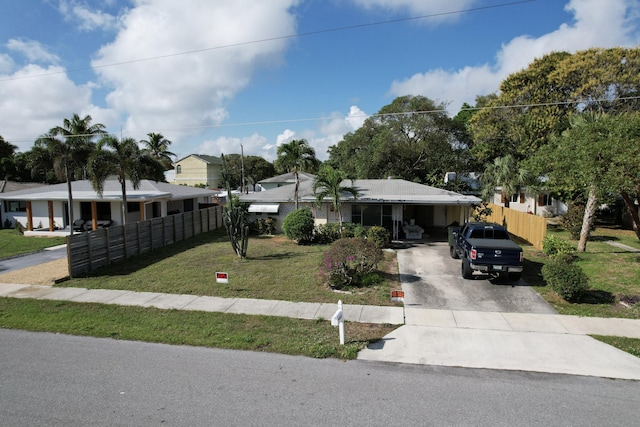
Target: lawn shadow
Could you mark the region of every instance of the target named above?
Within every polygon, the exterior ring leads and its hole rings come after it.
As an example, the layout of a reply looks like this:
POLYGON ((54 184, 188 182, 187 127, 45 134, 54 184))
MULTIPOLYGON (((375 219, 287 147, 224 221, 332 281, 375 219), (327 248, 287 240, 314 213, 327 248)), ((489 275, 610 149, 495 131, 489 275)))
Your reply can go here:
POLYGON ((620 240, 618 237, 614 236, 595 236, 591 235, 589 238, 589 241, 598 242, 614 241, 618 241, 620 240))
POLYGON ((248 260, 275 260, 288 259, 301 256, 304 255, 301 253, 285 252, 283 253, 279 253, 260 256, 254 257, 247 257, 248 260))
POLYGON ((533 261, 527 258, 525 258, 523 262, 523 269, 522 278, 528 285, 533 286, 546 286, 546 284, 542 278, 542 272, 543 263, 539 262, 533 261))
POLYGON ((611 292, 593 289, 590 289, 583 292, 579 302, 583 304, 611 304, 615 302, 615 296, 611 292))

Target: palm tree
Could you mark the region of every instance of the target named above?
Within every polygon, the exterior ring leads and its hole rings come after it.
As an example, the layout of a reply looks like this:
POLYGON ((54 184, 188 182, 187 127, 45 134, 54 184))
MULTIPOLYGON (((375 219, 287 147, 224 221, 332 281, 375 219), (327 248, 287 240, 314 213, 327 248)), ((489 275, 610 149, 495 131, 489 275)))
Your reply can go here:
MULTIPOLYGON (((335 169, 329 165, 325 165, 319 172, 313 182, 312 189, 316 197, 316 203, 319 208, 326 197, 330 197, 334 210, 338 213, 340 228, 341 230, 343 223, 341 209, 341 197, 343 193, 350 193, 354 198, 358 197, 358 190, 352 186, 344 186, 342 182, 346 180, 346 175, 343 171, 335 169)), ((353 185, 353 180, 350 181, 353 185)))
POLYGON ((481 180, 483 185, 482 194, 484 200, 491 200, 495 192, 496 188, 500 187, 503 200, 505 201, 505 207, 509 207, 509 202, 512 194, 516 193, 521 187, 534 184, 535 180, 527 170, 519 167, 514 157, 508 154, 502 157, 496 158, 493 163, 489 164, 482 175, 481 180))
POLYGON ((145 145, 143 151, 162 164, 164 169, 167 170, 173 169, 173 162, 172 157, 176 157, 176 154, 168 150, 168 149, 172 142, 159 133, 154 133, 153 132, 146 134, 150 139, 139 141, 145 145))
POLYGON ((72 188, 71 182, 79 176, 85 179, 87 161, 95 147, 94 138, 105 133, 103 124, 91 124, 92 119, 90 115, 81 118, 75 113, 72 118, 63 120, 63 126, 57 126, 50 129, 48 133, 37 139, 34 146, 44 148, 48 151, 53 162, 54 172, 59 179, 67 181, 68 193, 68 212, 70 228, 70 233, 73 234, 73 221, 74 223, 72 188))
POLYGON ((295 178, 295 188, 294 192, 295 204, 295 209, 298 209, 299 172, 316 168, 319 162, 315 155, 315 150, 308 144, 306 140, 303 139, 299 140, 293 140, 288 143, 280 145, 277 150, 277 158, 275 162, 276 169, 293 173, 295 178))
POLYGON ((127 138, 120 140, 110 135, 106 135, 98 142, 97 149, 89 159, 88 166, 91 183, 96 192, 102 197, 105 181, 111 176, 116 176, 121 187, 122 195, 122 214, 123 224, 126 224, 127 208, 126 181, 130 180, 134 189, 139 188, 140 181, 150 175, 156 174, 156 179, 161 165, 141 150, 138 145, 137 141, 132 138, 127 138))

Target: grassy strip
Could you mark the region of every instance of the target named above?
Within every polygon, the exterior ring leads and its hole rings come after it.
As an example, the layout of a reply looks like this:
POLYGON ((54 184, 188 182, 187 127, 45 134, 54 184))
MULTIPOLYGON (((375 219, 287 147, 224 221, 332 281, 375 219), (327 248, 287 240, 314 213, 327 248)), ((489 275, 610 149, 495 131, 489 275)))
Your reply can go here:
POLYGON ((592 335, 592 337, 598 340, 615 347, 621 350, 631 354, 637 357, 640 357, 640 339, 623 337, 604 336, 596 335, 592 335))
POLYGON ((279 317, 213 313, 190 311, 166 310, 87 303, 25 299, 0 298, 0 328, 57 333, 159 343, 269 352, 320 358, 354 359, 358 351, 392 331, 396 327, 387 325, 349 323, 345 325, 345 346, 339 346, 338 331, 326 320, 304 320, 279 317))
MULTIPOLYGON (((594 317, 615 317, 640 319, 640 305, 628 307, 620 303, 620 296, 640 295, 640 255, 606 244, 608 240, 615 241, 629 245, 639 246, 633 239, 637 240, 633 231, 605 228, 597 228, 587 246, 587 252, 576 254, 578 258, 576 262, 589 277, 590 288, 579 303, 568 303, 558 296, 551 288, 546 286, 541 275, 541 269, 548 259, 542 251, 537 250, 529 245, 523 245, 525 256, 524 280, 531 285, 561 314, 594 317)), ((570 241, 569 235, 566 231, 551 230, 548 233, 570 241)), ((578 242, 572 241, 576 246, 578 242)))
POLYGON ((55 246, 66 243, 66 238, 62 237, 38 237, 32 236, 26 237, 18 232, 14 229, 0 229, 0 259, 34 252, 49 247, 55 246))
POLYGON ((379 285, 366 288, 359 288, 348 294, 331 292, 323 283, 323 277, 319 276, 321 257, 327 246, 321 245, 301 246, 281 236, 271 237, 252 237, 249 242, 247 260, 241 260, 235 255, 223 230, 197 235, 190 239, 155 251, 131 258, 126 261, 101 268, 82 277, 63 282, 60 286, 108 289, 215 296, 229 298, 250 298, 280 300, 299 302, 317 302, 336 303, 340 298, 346 304, 383 305, 397 305, 390 301, 390 289, 400 289, 395 253, 387 253, 387 261, 380 266, 383 282, 379 285), (216 271, 228 272, 229 284, 216 283, 215 276, 216 271))

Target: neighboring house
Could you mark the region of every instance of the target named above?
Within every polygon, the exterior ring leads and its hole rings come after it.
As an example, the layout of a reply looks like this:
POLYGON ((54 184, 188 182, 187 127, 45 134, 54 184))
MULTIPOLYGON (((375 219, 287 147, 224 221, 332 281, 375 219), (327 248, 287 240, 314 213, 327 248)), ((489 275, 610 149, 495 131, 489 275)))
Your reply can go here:
MULTIPOLYGON (((26 203, 23 201, 7 201, 9 202, 0 203, 0 226, 4 228, 9 228, 14 226, 13 216, 13 212, 26 211, 26 203)), ((1 180, 0 183, 0 194, 5 193, 22 190, 24 190, 47 186, 49 184, 37 183, 26 183, 1 180)))
POLYGON ((454 172, 445 172, 444 182, 447 188, 459 188, 462 190, 456 190, 464 194, 480 195, 481 185, 478 174, 471 172, 458 173, 454 172))
MULTIPOLYGON (((295 184, 295 177, 294 173, 286 173, 278 176, 258 181, 258 183, 262 191, 269 190, 287 185, 295 184)), ((311 181, 315 180, 315 175, 303 172, 298 172, 299 178, 298 178, 300 182, 312 180, 311 181)))
MULTIPOLYGON (((341 200, 343 220, 365 226, 382 225, 390 231, 394 239, 404 238, 403 226, 416 226, 427 232, 431 230, 444 230, 446 226, 454 222, 463 223, 467 221, 474 206, 482 201, 478 198, 399 179, 375 179, 373 180, 346 180, 343 185, 354 187, 359 191, 359 197, 355 198, 346 192, 341 200)), ((293 185, 287 185, 274 189, 242 195, 240 200, 249 204, 250 220, 263 216, 276 218, 279 231, 286 215, 295 209, 293 185)), ((332 202, 328 197, 320 208, 316 208, 315 195, 312 190, 313 180, 301 181, 299 191, 299 207, 309 207, 314 213, 316 224, 339 222, 339 216, 332 208, 332 202)))
MULTIPOLYGON (((196 210, 211 205, 215 191, 146 180, 141 180, 138 189, 134 189, 131 183, 127 181, 126 190, 128 210, 127 222, 132 222, 196 210)), ((4 206, 9 208, 5 215, 14 225, 17 220, 29 231, 39 228, 51 231, 69 227, 68 208, 68 196, 67 183, 0 193, 0 200, 4 206)), ((99 226, 122 225, 122 192, 118 180, 105 180, 103 196, 99 197, 88 180, 72 181, 73 215, 77 230, 94 229, 99 226)))
POLYGON ((518 192, 511 195, 508 199, 501 192, 501 188, 497 187, 493 199, 489 202, 502 206, 507 206, 511 209, 546 217, 551 217, 567 213, 567 205, 563 202, 552 197, 549 193, 545 191, 533 193, 529 191, 526 187, 521 188, 518 192))
POLYGON ((211 189, 220 188, 222 172, 222 159, 214 156, 191 154, 173 163, 174 169, 174 179, 173 183, 178 185, 197 186, 205 185, 203 187, 211 189))

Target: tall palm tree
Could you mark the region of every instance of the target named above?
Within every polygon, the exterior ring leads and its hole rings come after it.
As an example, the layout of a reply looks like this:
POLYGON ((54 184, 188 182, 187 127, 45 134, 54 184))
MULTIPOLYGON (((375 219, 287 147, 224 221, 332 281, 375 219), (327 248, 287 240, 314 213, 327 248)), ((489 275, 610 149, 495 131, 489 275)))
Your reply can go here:
MULTIPOLYGON (((338 213, 340 228, 341 230, 343 222, 341 208, 341 198, 343 193, 348 193, 357 198, 359 193, 356 187, 342 185, 346 179, 346 175, 343 171, 335 169, 331 165, 326 165, 321 168, 313 182, 312 189, 316 197, 316 202, 317 206, 321 206, 326 197, 330 197, 334 210, 338 213)), ((353 180, 350 181, 353 185, 353 180)))
POLYGON ((277 158, 275 162, 276 169, 283 171, 294 173, 295 183, 294 197, 295 199, 295 209, 298 209, 299 172, 313 169, 317 167, 319 162, 315 155, 315 150, 310 146, 306 140, 303 139, 299 140, 293 140, 288 143, 280 145, 277 150, 277 158))
POLYGON ((132 138, 127 138, 120 140, 112 135, 106 135, 97 143, 97 149, 89 159, 88 166, 90 180, 95 191, 102 197, 105 181, 111 176, 116 176, 121 187, 122 195, 122 212, 123 224, 126 224, 127 206, 126 185, 127 179, 131 182, 134 189, 139 188, 140 181, 149 175, 150 171, 157 173, 161 165, 141 150, 136 140, 132 138))
POLYGON ((484 200, 491 200, 495 192, 496 188, 500 187, 503 200, 505 201, 505 207, 509 207, 509 202, 512 194, 516 193, 521 187, 534 184, 535 180, 528 170, 519 167, 514 157, 508 154, 502 157, 496 158, 493 163, 487 165, 481 177, 482 185, 483 183, 482 195, 484 200))
POLYGON ((54 172, 59 179, 67 181, 68 195, 68 212, 70 228, 70 233, 73 234, 73 221, 74 223, 72 188, 71 182, 78 177, 86 178, 86 167, 87 161, 95 147, 93 139, 100 135, 105 134, 104 125, 98 123, 92 124, 90 114, 81 119, 78 114, 74 114, 72 118, 63 120, 63 126, 57 126, 50 129, 48 133, 38 138, 34 145, 45 148, 50 154, 53 164, 54 172))
POLYGON ((144 144, 143 152, 147 153, 154 159, 162 164, 164 169, 167 170, 173 169, 173 161, 172 157, 176 157, 176 155, 168 149, 172 142, 164 137, 162 134, 153 132, 146 134, 150 139, 139 141, 144 144))

